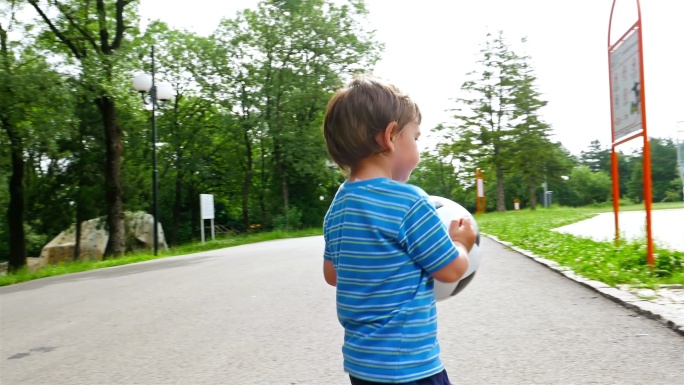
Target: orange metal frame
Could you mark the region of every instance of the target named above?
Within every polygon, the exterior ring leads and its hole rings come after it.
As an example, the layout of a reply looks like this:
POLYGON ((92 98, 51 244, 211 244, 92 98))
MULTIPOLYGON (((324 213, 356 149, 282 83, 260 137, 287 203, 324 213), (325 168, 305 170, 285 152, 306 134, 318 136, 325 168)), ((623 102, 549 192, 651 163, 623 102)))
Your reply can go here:
POLYGON ((651 158, 650 146, 648 140, 646 117, 646 106, 644 72, 643 41, 640 1, 636 0, 638 15, 638 20, 615 44, 611 45, 611 29, 614 10, 617 0, 613 0, 608 29, 608 62, 610 81, 611 133, 612 137, 611 154, 611 165, 613 185, 612 187, 615 229, 615 243, 619 242, 619 200, 620 196, 618 158, 615 148, 619 145, 641 136, 643 140, 643 174, 644 196, 646 215, 647 245, 647 262, 654 267, 654 248, 652 234, 652 224, 651 219, 652 197, 651 158), (613 80, 611 62, 611 54, 618 45, 635 29, 638 34, 639 43, 640 77, 640 89, 642 130, 625 138, 616 141, 614 130, 613 87, 613 80))
POLYGON ((484 214, 486 210, 486 203, 484 194, 483 190, 483 196, 479 196, 478 182, 481 178, 483 181, 482 183, 484 188, 484 172, 479 168, 477 168, 476 171, 476 214, 484 214))

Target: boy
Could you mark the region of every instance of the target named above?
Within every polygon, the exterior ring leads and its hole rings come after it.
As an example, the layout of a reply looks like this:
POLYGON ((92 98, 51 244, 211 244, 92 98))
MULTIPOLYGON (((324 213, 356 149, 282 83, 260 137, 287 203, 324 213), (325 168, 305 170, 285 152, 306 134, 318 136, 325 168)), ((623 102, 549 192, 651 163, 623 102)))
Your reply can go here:
POLYGON ((414 102, 394 86, 368 76, 358 76, 347 86, 335 94, 328 104, 324 124, 324 133, 329 155, 348 176, 336 195, 324 219, 324 276, 327 283, 337 287, 337 316, 345 331, 343 348, 344 370, 349 374, 351 383, 357 385, 389 383, 450 385, 449 379, 439 356, 436 309, 433 291, 433 278, 446 282, 457 282, 468 268, 467 252, 475 241, 475 233, 467 219, 452 222, 448 231, 442 224, 424 190, 405 183, 420 160, 416 142, 420 134, 421 113, 414 102))

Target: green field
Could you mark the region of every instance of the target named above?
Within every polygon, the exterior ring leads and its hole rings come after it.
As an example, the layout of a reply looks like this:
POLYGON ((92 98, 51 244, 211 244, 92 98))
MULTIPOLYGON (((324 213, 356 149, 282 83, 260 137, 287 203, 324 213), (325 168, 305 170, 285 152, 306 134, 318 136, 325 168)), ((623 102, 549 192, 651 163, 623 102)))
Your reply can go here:
MULTIPOLYGON (((611 212, 612 206, 602 205, 597 207, 579 208, 565 208, 553 207, 549 209, 512 211, 501 213, 488 213, 476 218, 483 233, 494 235, 502 240, 573 269, 578 274, 613 285, 622 284, 640 285, 650 287, 660 284, 684 283, 684 252, 656 249, 656 266, 652 269, 646 262, 646 248, 644 242, 624 242, 617 246, 610 242, 600 242, 551 231, 556 228, 590 218, 600 212, 611 212)), ((203 244, 197 242, 171 248, 155 256, 148 252, 130 253, 120 258, 97 261, 80 261, 46 267, 36 272, 26 270, 0 277, 0 286, 13 284, 40 278, 128 264, 154 259, 194 253, 270 240, 317 235, 321 235, 321 228, 292 232, 273 232, 223 237, 203 244)), ((653 204, 654 209, 665 209, 684 208, 684 203, 653 204)), ((643 205, 621 205, 621 211, 643 210, 643 205)))
MULTIPOLYGON (((617 246, 612 242, 600 242, 551 231, 556 228, 590 218, 600 212, 610 212, 611 208, 554 208, 549 209, 512 211, 501 213, 489 213, 476 217, 482 232, 496 236, 502 240, 568 267, 582 276, 604 282, 610 285, 625 284, 653 287, 658 284, 684 283, 684 252, 679 252, 657 248, 655 253, 656 261, 655 269, 646 264, 646 242, 622 242, 617 246)), ((678 203, 655 204, 654 209, 684 208, 684 204, 678 203)), ((623 211, 644 209, 639 204, 621 207, 623 211)))

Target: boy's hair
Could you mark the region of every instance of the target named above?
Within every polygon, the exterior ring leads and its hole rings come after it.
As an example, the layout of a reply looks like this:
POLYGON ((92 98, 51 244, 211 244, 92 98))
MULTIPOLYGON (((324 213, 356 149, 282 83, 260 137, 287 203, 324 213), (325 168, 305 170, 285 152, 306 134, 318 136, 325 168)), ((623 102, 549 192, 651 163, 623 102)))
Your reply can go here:
POLYGON ((408 123, 413 122, 420 124, 422 117, 418 106, 411 100, 407 94, 403 93, 395 86, 368 75, 357 75, 348 85, 336 92, 327 105, 323 129, 329 155, 336 164, 344 171, 348 173, 359 161, 370 156, 385 151, 376 139, 376 135, 383 132, 391 122, 397 122, 398 129, 392 135, 397 135, 408 123))

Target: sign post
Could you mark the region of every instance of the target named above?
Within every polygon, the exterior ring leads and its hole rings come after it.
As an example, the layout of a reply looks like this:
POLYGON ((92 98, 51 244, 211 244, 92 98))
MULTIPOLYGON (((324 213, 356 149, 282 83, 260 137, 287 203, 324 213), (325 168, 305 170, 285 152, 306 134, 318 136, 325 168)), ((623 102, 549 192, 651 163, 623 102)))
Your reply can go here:
POLYGON ((608 54, 611 112, 612 139, 611 152, 611 169, 613 185, 612 189, 615 227, 615 242, 619 242, 619 201, 620 197, 618 159, 616 148, 619 145, 639 137, 643 137, 643 179, 646 216, 647 244, 647 262, 654 267, 654 249, 652 236, 651 215, 652 196, 651 163, 650 147, 647 133, 643 50, 643 41, 640 5, 640 1, 636 0, 638 15, 638 20, 615 43, 611 45, 611 30, 615 5, 617 0, 613 0, 608 27, 608 54))
POLYGON ((477 193, 476 198, 476 214, 484 214, 486 210, 485 201, 484 176, 484 172, 480 168, 476 168, 476 189, 477 193))
POLYGON ((211 232, 212 240, 216 239, 215 238, 214 219, 214 202, 212 194, 200 194, 201 218, 201 237, 203 245, 205 242, 205 232, 204 219, 211 219, 211 232))
POLYGON ((684 200, 684 121, 677 121, 677 159, 678 169, 680 177, 682 184, 682 188, 683 198, 684 200), (682 126, 680 129, 680 124, 682 126))

